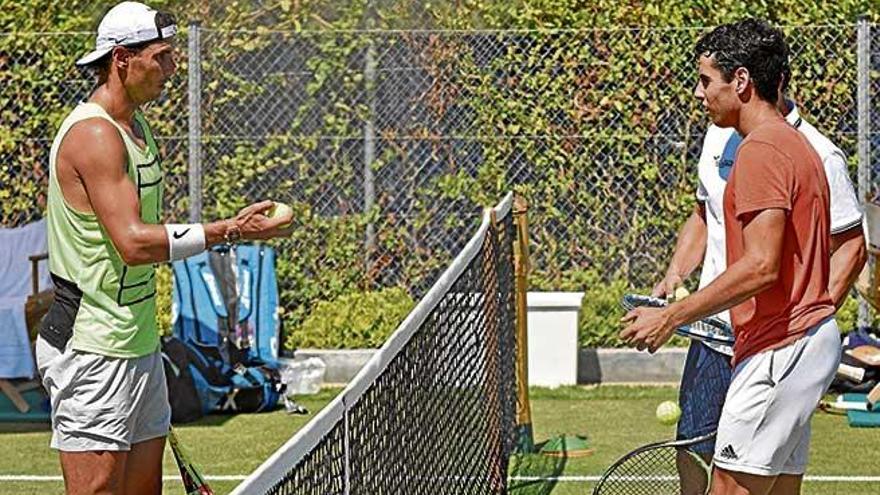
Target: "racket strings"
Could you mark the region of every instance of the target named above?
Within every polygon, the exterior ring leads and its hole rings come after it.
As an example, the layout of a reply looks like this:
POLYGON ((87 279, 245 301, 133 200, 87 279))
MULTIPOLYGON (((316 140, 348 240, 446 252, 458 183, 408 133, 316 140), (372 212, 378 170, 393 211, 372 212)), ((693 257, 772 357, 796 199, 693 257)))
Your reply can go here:
MULTIPOLYGON (((605 474, 595 495, 680 495, 682 491, 681 477, 677 467, 677 456, 685 449, 669 446, 661 446, 640 451, 630 455, 605 474)), ((699 478, 688 484, 708 488, 708 474, 704 469, 688 474, 699 478)))

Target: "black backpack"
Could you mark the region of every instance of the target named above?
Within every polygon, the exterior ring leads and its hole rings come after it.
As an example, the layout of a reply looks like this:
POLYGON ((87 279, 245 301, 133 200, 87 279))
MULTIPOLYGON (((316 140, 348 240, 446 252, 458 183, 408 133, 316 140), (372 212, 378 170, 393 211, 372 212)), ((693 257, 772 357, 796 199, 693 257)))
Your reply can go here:
POLYGON ((862 382, 857 382, 836 374, 829 388, 830 392, 839 394, 848 393, 869 393, 880 381, 880 366, 871 366, 847 354, 846 351, 863 345, 872 345, 880 347, 880 343, 873 328, 863 327, 849 332, 842 340, 841 363, 864 369, 864 376, 862 382))
POLYGON ((218 347, 191 345, 169 336, 163 337, 162 346, 173 422, 186 422, 195 420, 206 414, 214 412, 228 413, 269 411, 276 407, 285 390, 277 365, 256 360, 232 365, 225 362, 218 347))
POLYGON ((190 360, 187 348, 181 341, 173 337, 163 337, 161 347, 168 393, 172 414, 171 423, 184 423, 194 421, 201 418, 204 414, 204 410, 198 394, 190 368, 190 360))

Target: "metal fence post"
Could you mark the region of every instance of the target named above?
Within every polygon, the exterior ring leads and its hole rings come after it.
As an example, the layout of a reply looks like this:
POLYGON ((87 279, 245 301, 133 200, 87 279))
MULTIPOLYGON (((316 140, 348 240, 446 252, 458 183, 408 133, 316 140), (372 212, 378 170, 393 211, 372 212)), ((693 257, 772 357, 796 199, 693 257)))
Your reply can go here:
POLYGON ((200 26, 198 21, 191 21, 189 25, 188 52, 188 143, 189 147, 188 162, 189 221, 194 223, 201 222, 202 208, 202 182, 201 159, 201 53, 200 26))
MULTIPOLYGON (((870 134, 870 73, 871 39, 870 24, 866 15, 861 15, 858 20, 857 25, 857 77, 858 81, 857 98, 858 125, 857 129, 858 153, 858 193, 861 201, 869 201, 871 173, 870 134)), ((864 298, 859 297, 858 326, 868 326, 870 322, 868 305, 864 298)))
MULTIPOLYGON (((375 181, 373 167, 375 159, 375 126, 374 122, 376 106, 375 89, 376 65, 376 51, 374 41, 370 39, 366 52, 364 74, 368 112, 364 127, 364 161, 363 166, 364 186, 364 211, 369 214, 375 203, 375 181)), ((367 225, 366 242, 366 259, 369 264, 369 258, 376 246, 376 240, 375 225, 371 222, 367 225)))
MULTIPOLYGON (((367 101, 368 113, 364 126, 364 155, 363 172, 364 212, 369 215, 375 203, 375 181, 373 167, 375 159, 375 125, 374 121, 376 113, 376 72, 377 68, 376 49, 373 34, 370 32, 364 62, 364 75, 365 93, 367 101)), ((376 235, 374 222, 370 221, 366 227, 365 251, 364 258, 366 270, 369 270, 371 257, 376 248, 376 235)), ((366 25, 368 31, 374 27, 374 6, 372 0, 367 4, 366 25)))

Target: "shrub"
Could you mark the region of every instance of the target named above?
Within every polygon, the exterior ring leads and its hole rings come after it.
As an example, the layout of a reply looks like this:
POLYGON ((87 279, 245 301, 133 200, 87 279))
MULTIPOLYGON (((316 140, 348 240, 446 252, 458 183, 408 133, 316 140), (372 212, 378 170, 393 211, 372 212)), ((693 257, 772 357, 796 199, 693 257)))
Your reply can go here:
POLYGON ((414 305, 413 300, 403 288, 393 287, 376 291, 348 293, 333 300, 319 301, 301 326, 288 332, 286 348, 319 348, 330 349, 353 348, 379 348, 405 318, 414 305))

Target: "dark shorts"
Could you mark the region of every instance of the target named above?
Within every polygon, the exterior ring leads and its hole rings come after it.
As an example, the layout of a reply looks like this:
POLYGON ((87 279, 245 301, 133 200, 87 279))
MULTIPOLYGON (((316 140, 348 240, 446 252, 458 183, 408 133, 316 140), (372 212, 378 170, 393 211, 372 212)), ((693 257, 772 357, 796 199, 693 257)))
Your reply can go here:
MULTIPOLYGON (((682 414, 677 427, 677 439, 690 439, 711 433, 717 429, 725 399, 731 380, 733 370, 730 364, 730 357, 711 349, 698 341, 692 341, 687 355, 680 387, 679 402, 682 414)), ((710 454, 714 452, 714 439, 695 445, 693 450, 699 453, 710 454)))

